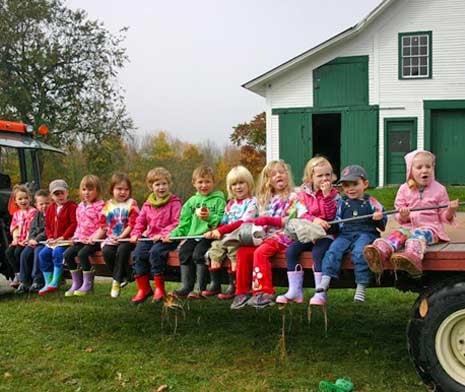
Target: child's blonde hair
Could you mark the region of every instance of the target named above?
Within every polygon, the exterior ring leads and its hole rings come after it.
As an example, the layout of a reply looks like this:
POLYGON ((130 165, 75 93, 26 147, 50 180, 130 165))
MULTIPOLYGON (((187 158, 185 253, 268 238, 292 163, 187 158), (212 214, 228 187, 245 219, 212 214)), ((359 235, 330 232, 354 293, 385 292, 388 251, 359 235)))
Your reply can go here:
POLYGON ((116 185, 120 183, 125 182, 129 190, 129 197, 131 197, 132 191, 132 185, 129 176, 125 173, 119 172, 115 172, 117 173, 113 173, 111 179, 109 189, 109 193, 112 197, 113 195, 113 191, 116 185))
POLYGON ((211 178, 213 182, 215 182, 215 178, 213 169, 210 166, 202 165, 193 170, 192 179, 193 184, 198 178, 211 178))
POLYGON ((95 189, 97 194, 95 199, 99 199, 102 191, 102 187, 101 182, 98 176, 90 174, 91 175, 85 175, 80 182, 79 190, 82 200, 82 196, 81 193, 83 188, 91 190, 95 189))
MULTIPOLYGON (((303 183, 312 184, 313 186, 313 182, 312 180, 314 172, 315 167, 328 164, 331 168, 332 173, 333 171, 333 167, 327 158, 323 156, 315 156, 310 159, 307 163, 304 170, 304 175, 302 179, 303 183)), ((336 177, 333 172, 332 179, 333 181, 337 178, 336 177)))
POLYGON ((153 183, 162 179, 166 180, 169 186, 173 185, 172 184, 172 175, 167 169, 163 167, 157 167, 152 169, 147 173, 146 178, 146 183, 149 189, 152 190, 153 183))
POLYGON ((253 193, 254 189, 254 180, 252 175, 246 167, 240 165, 232 168, 229 172, 226 177, 226 183, 228 195, 228 198, 231 199, 235 198, 231 188, 233 184, 242 181, 246 183, 248 187, 249 195, 250 197, 253 193))
POLYGON ((28 197, 31 202, 32 198, 30 191, 25 185, 22 185, 18 184, 13 187, 12 192, 13 200, 15 200, 18 193, 25 193, 28 197))
MULTIPOLYGON (((434 171, 435 163, 435 155, 429 151, 425 150, 422 150, 415 154, 415 155, 412 160, 412 167, 413 165, 413 160, 417 157, 422 155, 430 158, 432 162, 433 169, 434 171)), ((407 184, 410 189, 416 188, 418 185, 414 179, 412 178, 411 177, 411 173, 410 171, 409 176, 410 178, 408 179, 407 184)))
POLYGON ((264 208, 270 200, 274 193, 274 191, 271 186, 270 179, 271 181, 271 172, 276 166, 280 166, 285 169, 288 174, 288 184, 285 190, 285 193, 290 194, 294 186, 292 174, 291 170, 289 165, 282 160, 273 160, 268 163, 262 170, 260 174, 257 182, 257 186, 256 195, 257 199, 260 209, 264 208))

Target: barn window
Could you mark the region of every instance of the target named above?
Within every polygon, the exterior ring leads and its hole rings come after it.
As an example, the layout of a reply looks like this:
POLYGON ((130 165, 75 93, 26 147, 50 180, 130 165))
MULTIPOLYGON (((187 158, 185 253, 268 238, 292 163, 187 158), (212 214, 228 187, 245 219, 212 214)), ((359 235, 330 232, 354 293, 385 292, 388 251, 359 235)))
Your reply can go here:
POLYGON ((432 31, 427 32, 399 33, 399 79, 417 79, 432 78, 432 31))

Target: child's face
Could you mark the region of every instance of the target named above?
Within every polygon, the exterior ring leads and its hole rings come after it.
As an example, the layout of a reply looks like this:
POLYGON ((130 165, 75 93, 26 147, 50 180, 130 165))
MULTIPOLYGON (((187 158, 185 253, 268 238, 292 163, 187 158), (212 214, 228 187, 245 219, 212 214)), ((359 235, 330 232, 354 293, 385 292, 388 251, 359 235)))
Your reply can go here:
POLYGON ((157 180, 153 182, 152 186, 152 190, 157 198, 162 198, 166 196, 169 192, 169 187, 170 189, 169 183, 166 179, 162 178, 157 180))
POLYGON ((17 192, 15 196, 15 201, 19 208, 22 209, 27 209, 30 205, 30 198, 28 194, 24 192, 17 192))
POLYGON ((113 192, 112 192, 114 200, 119 203, 124 202, 129 199, 130 193, 130 189, 128 185, 125 181, 121 181, 123 182, 117 183, 115 184, 113 188, 113 192))
POLYGON ((356 181, 343 181, 342 184, 342 188, 344 193, 351 199, 358 199, 362 198, 364 193, 368 186, 368 180, 365 180, 360 178, 356 181))
POLYGON ((54 192, 53 192, 51 196, 53 201, 58 205, 62 205, 67 201, 68 197, 68 191, 59 190, 54 192))
POLYGON ((417 154, 414 158, 412 164, 412 169, 411 174, 415 182, 420 186, 426 186, 430 184, 433 179, 434 169, 434 165, 433 160, 431 156, 426 154, 417 154))
POLYGON ((35 198, 35 202, 37 210, 43 213, 46 210, 50 203, 50 198, 46 196, 36 196, 35 198))
POLYGON ((330 165, 326 163, 313 167, 312 183, 313 189, 315 191, 321 189, 322 184, 327 183, 331 183, 332 177, 333 176, 332 169, 330 165))
POLYGON ((97 190, 96 188, 82 187, 80 192, 81 194, 81 198, 84 203, 91 203, 95 201, 97 197, 97 190))
POLYGON ((274 191, 275 192, 281 192, 287 189, 289 182, 289 176, 288 172, 284 166, 280 165, 275 165, 271 170, 269 175, 270 179, 270 184, 274 191))
POLYGON ((196 190, 202 195, 206 196, 206 195, 210 194, 213 189, 214 183, 212 178, 210 177, 199 177, 194 180, 193 185, 196 190))
POLYGON ((234 196, 235 199, 240 200, 247 198, 250 194, 249 189, 247 182, 239 180, 237 181, 231 185, 231 191, 234 196))

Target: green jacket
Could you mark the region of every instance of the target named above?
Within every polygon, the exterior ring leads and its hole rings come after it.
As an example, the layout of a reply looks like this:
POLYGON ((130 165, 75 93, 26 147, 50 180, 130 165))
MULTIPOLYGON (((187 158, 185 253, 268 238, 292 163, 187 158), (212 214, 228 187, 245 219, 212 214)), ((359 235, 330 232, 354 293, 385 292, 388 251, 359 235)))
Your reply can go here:
POLYGON ((170 233, 170 237, 201 235, 210 230, 216 228, 221 221, 223 215, 226 202, 223 193, 220 191, 214 191, 206 196, 201 195, 198 192, 186 201, 182 208, 180 216, 180 222, 176 228, 170 233), (202 207, 207 207, 209 210, 209 216, 208 220, 201 220, 197 215, 196 210, 202 207))

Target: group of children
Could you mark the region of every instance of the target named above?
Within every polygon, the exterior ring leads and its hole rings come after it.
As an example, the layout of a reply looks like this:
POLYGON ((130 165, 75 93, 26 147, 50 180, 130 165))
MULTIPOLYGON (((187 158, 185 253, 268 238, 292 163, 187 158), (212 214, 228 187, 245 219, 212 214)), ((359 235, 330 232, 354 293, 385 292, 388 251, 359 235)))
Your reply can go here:
POLYGON ((248 305, 260 309, 278 303, 303 302, 303 287, 304 271, 298 260, 303 251, 312 251, 315 292, 310 301, 310 305, 325 306, 331 281, 338 278, 344 254, 351 250, 356 284, 354 300, 362 303, 373 272, 378 273, 389 259, 397 269, 405 270, 413 275, 421 274, 421 264, 426 245, 448 240, 443 223, 453 223, 459 200, 450 202, 445 188, 434 179, 435 156, 428 151, 416 150, 406 155, 407 177, 396 196, 397 219, 402 226, 383 238, 379 237, 386 225, 387 219, 382 204, 366 193, 369 183, 366 172, 361 166, 353 165, 343 168, 339 182, 342 188, 341 196, 333 184, 335 177, 330 161, 323 157, 314 157, 306 164, 302 187, 294 189, 290 168, 284 161, 271 161, 262 169, 256 188, 251 174, 244 166, 235 166, 226 177, 228 202, 221 191, 215 190, 215 177, 211 167, 201 166, 194 170, 191 180, 196 193, 182 205, 181 200, 171 192, 172 177, 169 171, 161 167, 150 170, 145 179, 150 193, 140 210, 131 195, 131 182, 127 175, 118 172, 111 177, 109 201, 103 202, 100 180, 94 175, 85 175, 80 184, 80 205, 68 200, 68 187, 64 179, 53 180, 49 186, 51 202, 47 191, 36 191, 34 208, 28 189, 23 186, 14 186, 14 199, 18 209, 12 217, 11 230, 13 240, 5 255, 17 275, 12 283, 19 293, 30 291, 44 295, 59 289, 64 267, 70 269, 72 284, 64 296, 84 296, 92 290, 94 275, 90 257, 100 249, 106 264, 112 272, 111 297, 118 297, 121 289, 134 277, 138 288, 132 302, 140 303, 152 296, 154 301, 161 301, 165 296, 164 276, 169 252, 179 247, 181 287, 173 292, 175 297, 197 299, 216 295, 220 299, 233 299, 231 309, 240 309, 248 305), (324 229, 327 235, 313 242, 297 242, 286 229, 286 223, 293 218, 310 221, 324 229), (240 229, 246 222, 263 228, 265 235, 259 246, 244 246, 221 241, 224 235, 240 229), (289 290, 276 298, 272 280, 272 256, 284 251, 287 258, 289 290), (221 272, 225 259, 229 259, 229 287, 221 293, 221 272), (415 207, 433 207, 446 203, 448 208, 412 211, 415 207), (343 219, 361 216, 366 218, 348 222, 343 219), (338 225, 328 222, 342 220, 338 225), (154 282, 154 292, 150 282, 152 278, 154 282))

